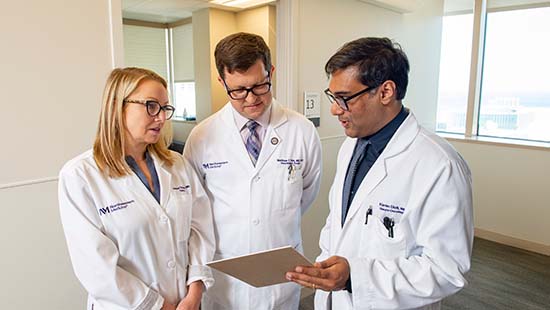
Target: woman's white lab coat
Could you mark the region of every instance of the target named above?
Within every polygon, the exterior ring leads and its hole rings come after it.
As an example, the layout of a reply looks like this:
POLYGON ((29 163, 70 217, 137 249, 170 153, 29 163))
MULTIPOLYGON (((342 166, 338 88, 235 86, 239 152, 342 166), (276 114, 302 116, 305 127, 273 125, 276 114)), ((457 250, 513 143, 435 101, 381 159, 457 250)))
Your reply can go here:
MULTIPOLYGON (((184 153, 187 159, 194 164, 198 172, 204 179, 205 188, 211 198, 217 244, 215 259, 222 259, 283 246, 290 245, 301 251, 301 217, 314 200, 319 188, 321 164, 320 142, 315 128, 310 121, 293 111, 283 108, 274 99, 271 104, 271 117, 256 166, 252 164, 234 119, 232 106, 229 102, 224 108, 194 128, 186 143, 184 153)), ((300 289, 294 282, 261 288, 256 288, 214 270, 215 285, 204 295, 203 310, 219 309, 259 310, 268 309, 298 309, 300 289)))
POLYGON ((212 258, 214 250, 211 211, 208 199, 194 171, 179 154, 173 153, 178 158, 170 168, 152 154, 159 180, 161 193, 160 205, 136 175, 132 174, 119 178, 109 178, 99 171, 90 150, 67 163, 60 172, 59 185, 59 198, 61 218, 73 267, 77 277, 89 294, 88 310, 160 309, 165 298, 174 305, 186 295, 187 285, 194 281, 202 280, 208 288, 213 281, 209 268, 201 266, 212 258))
POLYGON ((356 139, 347 138, 338 153, 337 170, 330 193, 330 214, 321 233, 320 244, 322 252, 317 260, 323 260, 333 255, 345 257, 349 261, 352 286, 352 295, 345 290, 330 293, 318 290, 315 297, 315 309, 321 310, 326 309, 439 309, 439 301, 466 285, 464 274, 469 270, 473 237, 471 175, 468 166, 460 156, 446 141, 420 127, 411 112, 374 164, 361 184, 350 207, 345 223, 341 225, 342 190, 347 167, 353 152, 356 139), (383 224, 384 216, 395 220, 394 238, 389 237, 389 232, 383 224))

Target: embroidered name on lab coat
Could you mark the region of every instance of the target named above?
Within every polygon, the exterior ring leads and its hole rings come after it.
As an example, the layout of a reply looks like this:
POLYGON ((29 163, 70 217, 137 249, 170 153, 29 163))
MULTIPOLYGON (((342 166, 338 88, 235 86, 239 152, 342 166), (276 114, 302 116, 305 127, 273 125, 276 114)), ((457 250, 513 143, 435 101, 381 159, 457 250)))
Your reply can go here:
POLYGON ((100 215, 104 215, 112 213, 117 211, 122 210, 128 207, 128 205, 129 205, 135 202, 134 200, 132 200, 128 201, 119 203, 104 207, 99 209, 99 213, 100 215))
POLYGON ((190 189, 190 185, 181 185, 183 186, 178 186, 173 188, 173 190, 175 190, 180 192, 184 192, 184 193, 189 191, 190 189))
POLYGON ((378 204, 381 211, 394 213, 403 214, 405 210, 405 208, 396 205, 379 202, 378 204))
POLYGON ((288 165, 292 164, 293 165, 297 165, 301 164, 304 160, 305 159, 277 159, 277 162, 283 165, 288 165))

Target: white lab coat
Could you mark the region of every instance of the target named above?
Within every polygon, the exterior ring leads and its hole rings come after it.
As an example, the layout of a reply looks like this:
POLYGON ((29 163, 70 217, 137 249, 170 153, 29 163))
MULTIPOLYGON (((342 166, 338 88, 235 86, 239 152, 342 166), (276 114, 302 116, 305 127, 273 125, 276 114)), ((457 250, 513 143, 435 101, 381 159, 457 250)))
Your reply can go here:
POLYGON ((209 268, 202 265, 212 258, 214 250, 214 238, 209 200, 199 180, 190 165, 186 163, 180 154, 174 153, 178 160, 170 168, 152 154, 159 180, 161 192, 160 205, 136 175, 132 174, 119 178, 109 178, 98 170, 91 151, 87 151, 67 163, 61 170, 59 180, 59 201, 61 218, 71 259, 76 276, 89 294, 87 310, 117 310, 128 309, 153 310, 160 309, 165 298, 172 303, 176 303, 186 295, 187 285, 201 279, 207 287, 212 285, 213 279, 209 268))
POLYGON ((414 116, 411 112, 390 141, 361 183, 351 204, 343 228, 341 222, 342 189, 346 172, 357 139, 347 138, 342 145, 338 155, 336 175, 329 195, 330 212, 320 238, 321 255, 316 260, 321 261, 333 255, 345 257, 349 261, 352 286, 352 295, 345 290, 329 293, 318 289, 315 298, 315 310, 332 309, 338 310, 355 309, 439 309, 441 299, 456 292, 467 284, 464 274, 469 270, 473 237, 471 174, 467 165, 457 152, 443 139, 419 126, 414 116), (386 216, 395 219, 394 238, 389 237, 382 220, 386 216), (370 207, 372 214, 365 225, 367 211, 370 207))
MULTIPOLYGON (((260 154, 256 166, 252 164, 233 116, 233 107, 229 104, 194 128, 185 145, 184 154, 204 179, 204 184, 212 203, 215 233, 217 242, 215 259, 227 258, 282 246, 290 245, 301 251, 301 216, 312 203, 318 193, 321 170, 321 153, 319 137, 313 124, 303 116, 279 105, 273 99, 270 121, 263 140, 260 154)), ((245 310, 280 309, 298 309, 300 289, 294 282, 261 288, 256 288, 214 270, 215 285, 204 296, 202 305, 204 310, 233 309, 245 310)))

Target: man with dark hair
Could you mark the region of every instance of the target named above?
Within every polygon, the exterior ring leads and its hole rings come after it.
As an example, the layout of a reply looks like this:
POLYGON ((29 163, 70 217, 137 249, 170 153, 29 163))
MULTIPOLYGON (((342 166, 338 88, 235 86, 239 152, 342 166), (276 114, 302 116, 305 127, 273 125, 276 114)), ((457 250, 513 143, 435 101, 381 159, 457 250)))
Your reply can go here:
MULTIPOLYGON (((184 155, 193 165, 203 180, 211 201, 214 221, 214 229, 217 241, 215 259, 227 258, 288 245, 302 251, 301 230, 301 216, 312 204, 319 190, 321 169, 321 153, 319 137, 313 124, 303 116, 282 106, 272 98, 271 85, 274 69, 271 63, 270 52, 262 37, 253 34, 237 33, 222 39, 216 46, 215 56, 220 82, 228 94, 229 102, 219 111, 202 122, 193 129, 185 145, 184 155)), ((231 277, 213 270, 215 285, 204 294, 202 310, 233 309, 245 310, 298 309, 299 304, 300 288, 295 282, 261 288, 254 288, 231 277)))
POLYGON ((331 103, 331 113, 337 117, 348 137, 341 146, 338 156, 337 169, 329 197, 330 212, 320 237, 321 253, 313 267, 297 267, 295 271, 287 273, 287 278, 305 286, 316 289, 315 309, 439 309, 441 299, 456 292, 466 285, 465 273, 469 270, 473 237, 471 174, 467 164, 448 142, 420 126, 412 113, 402 105, 408 83, 409 61, 399 45, 386 38, 362 38, 346 44, 331 57, 324 68, 330 78, 329 87, 325 92, 331 103))

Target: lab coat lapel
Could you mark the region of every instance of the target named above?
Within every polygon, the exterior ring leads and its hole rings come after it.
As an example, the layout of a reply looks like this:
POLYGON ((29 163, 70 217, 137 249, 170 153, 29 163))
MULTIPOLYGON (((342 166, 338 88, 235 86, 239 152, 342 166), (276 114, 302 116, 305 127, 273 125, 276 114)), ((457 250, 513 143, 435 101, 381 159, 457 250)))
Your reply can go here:
POLYGON ((259 170, 266 164, 271 157, 275 151, 283 141, 281 137, 277 132, 277 128, 278 128, 287 121, 287 117, 285 114, 283 109, 273 100, 271 106, 271 117, 269 125, 266 131, 265 136, 262 143, 262 146, 257 163, 256 164, 256 169, 259 170))
POLYGON ((378 184, 385 178, 387 174, 385 161, 384 152, 383 152, 373 165, 359 186, 358 190, 353 199, 345 221, 343 229, 345 229, 347 224, 351 221, 355 214, 360 208, 362 203, 363 203, 370 192, 375 189, 378 184))
POLYGON ((334 193, 335 197, 335 206, 331 209, 334 213, 334 218, 333 220, 338 231, 340 231, 342 227, 340 223, 341 223, 342 213, 342 199, 343 189, 345 178, 349 163, 353 155, 353 151, 356 144, 357 140, 356 138, 348 138, 344 141, 344 145, 342 147, 342 154, 340 159, 339 157, 338 168, 338 173, 336 179, 335 177, 333 188, 338 190, 334 193))
POLYGON ((409 145, 411 144, 418 133, 419 127, 413 114, 409 110, 409 115, 398 129, 382 153, 371 168, 361 183, 355 195, 350 207, 343 229, 345 229, 357 211, 361 208, 361 204, 365 201, 367 197, 383 180, 387 175, 387 171, 388 163, 392 158, 406 150, 409 145))
POLYGON ((164 162, 160 161, 157 157, 152 154, 153 158, 154 158, 155 166, 159 180, 160 190, 160 206, 166 206, 169 199, 170 193, 172 189, 172 179, 171 175, 167 169, 164 162))

